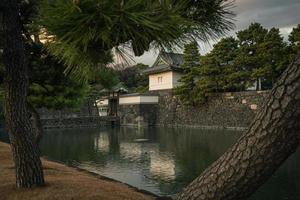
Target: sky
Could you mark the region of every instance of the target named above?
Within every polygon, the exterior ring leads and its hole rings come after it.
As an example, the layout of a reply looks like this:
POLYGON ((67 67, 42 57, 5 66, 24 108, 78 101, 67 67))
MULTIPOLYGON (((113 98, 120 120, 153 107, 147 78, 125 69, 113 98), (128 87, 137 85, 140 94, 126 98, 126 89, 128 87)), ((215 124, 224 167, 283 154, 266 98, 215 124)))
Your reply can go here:
MULTIPOLYGON (((242 30, 246 28, 253 22, 257 22, 262 24, 266 28, 270 28, 275 27, 280 29, 282 35, 286 39, 289 34, 296 25, 300 23, 300 0, 235 0, 233 11, 235 12, 236 16, 234 19, 235 21, 235 29, 226 34, 225 36, 235 36, 236 31, 242 30)), ((134 59, 136 63, 142 63, 152 65, 155 60, 157 56, 158 52, 157 50, 152 50, 139 57, 135 57, 134 59)), ((200 53, 204 54, 210 51, 213 44, 217 41, 210 41, 210 43, 204 43, 199 41, 200 49, 200 53)))

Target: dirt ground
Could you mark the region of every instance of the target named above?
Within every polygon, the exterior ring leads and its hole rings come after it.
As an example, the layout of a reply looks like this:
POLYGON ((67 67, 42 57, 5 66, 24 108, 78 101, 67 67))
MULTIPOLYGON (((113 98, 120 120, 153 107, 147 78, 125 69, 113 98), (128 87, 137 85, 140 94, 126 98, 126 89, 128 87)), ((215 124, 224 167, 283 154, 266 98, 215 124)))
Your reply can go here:
POLYGON ((154 199, 154 197, 143 194, 124 184, 99 178, 82 171, 57 163, 44 160, 42 160, 44 169, 46 184, 44 187, 29 189, 16 189, 15 184, 15 176, 13 163, 9 145, 0 142, 0 200, 55 200, 59 199, 64 200, 73 200, 82 199, 97 200, 101 199, 106 200, 147 200, 154 199))

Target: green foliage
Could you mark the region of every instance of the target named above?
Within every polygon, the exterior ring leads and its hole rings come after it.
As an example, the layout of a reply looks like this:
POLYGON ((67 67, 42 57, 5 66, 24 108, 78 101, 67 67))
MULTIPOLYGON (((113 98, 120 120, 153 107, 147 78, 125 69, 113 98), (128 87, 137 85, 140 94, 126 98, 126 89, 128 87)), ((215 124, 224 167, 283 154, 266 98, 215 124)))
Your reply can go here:
POLYGON ((239 66, 234 64, 234 59, 236 58, 238 51, 238 41, 232 37, 224 38, 219 42, 215 44, 213 50, 208 54, 202 57, 201 56, 199 72, 200 81, 196 84, 200 94, 201 90, 206 93, 209 92, 240 91, 244 88, 242 79, 243 80, 244 75, 239 66))
POLYGON ((45 30, 44 34, 48 36, 48 50, 59 59, 63 61, 68 67, 66 72, 72 72, 78 77, 84 76, 96 67, 99 63, 105 64, 111 61, 111 54, 112 48, 123 55, 127 54, 125 48, 129 47, 137 55, 141 55, 151 47, 162 47, 171 48, 175 46, 181 46, 188 41, 195 39, 205 39, 218 36, 222 34, 232 27, 231 18, 233 14, 227 10, 229 4, 224 0, 201 1, 189 0, 180 1, 168 0, 153 0, 149 1, 139 0, 76 0, 40 0, 38 22, 45 30))
POLYGON ((119 72, 120 81, 124 83, 127 88, 128 88, 130 92, 139 93, 144 93, 148 91, 148 76, 147 76, 143 74, 142 73, 143 70, 149 67, 148 65, 144 65, 144 64, 139 63, 133 66, 129 67, 128 67, 120 71, 119 72))
POLYGON ((282 38, 278 29, 272 28, 271 30, 267 30, 258 23, 252 23, 248 28, 237 33, 237 35, 239 42, 239 50, 237 56, 235 60, 235 65, 239 66, 243 69, 245 73, 247 78, 246 80, 247 86, 251 86, 256 81, 257 83, 259 78, 262 82, 263 88, 270 88, 284 69, 287 63, 285 48, 286 44, 284 43, 282 38))
POLYGON ((237 35, 239 43, 239 49, 237 58, 235 60, 235 64, 242 67, 245 71, 247 73, 247 77, 250 77, 247 82, 247 86, 251 86, 258 79, 263 77, 263 71, 261 70, 262 62, 258 53, 259 45, 263 42, 265 37, 268 32, 268 30, 263 27, 258 23, 253 23, 246 29, 238 32, 237 35))
POLYGON ((199 60, 200 56, 197 42, 192 42, 192 43, 185 45, 184 54, 184 62, 182 66, 181 67, 184 74, 179 81, 180 83, 181 81, 181 85, 176 88, 175 93, 175 94, 179 96, 182 102, 187 105, 194 105, 197 103, 193 97, 195 96, 195 82, 197 77, 197 73, 199 66, 199 60))
POLYGON ((298 24, 297 27, 293 28, 293 29, 289 36, 289 41, 290 41, 292 45, 297 45, 299 48, 300 44, 300 24, 298 24))
POLYGON ((286 45, 283 41, 283 37, 280 34, 280 33, 279 29, 273 28, 268 31, 268 32, 265 36, 263 42, 259 44, 258 50, 258 54, 261 61, 261 66, 253 73, 259 74, 259 76, 263 77, 263 86, 266 88, 271 88, 275 82, 284 70, 288 64, 288 58, 286 54, 286 45))
POLYGON ((290 58, 290 62, 292 62, 295 58, 297 54, 298 52, 299 54, 300 48, 300 24, 298 24, 298 26, 294 28, 293 29, 289 36, 289 42, 291 43, 290 48, 288 51, 289 51, 291 55, 290 58))
POLYGON ((39 108, 44 107, 51 109, 73 108, 75 109, 82 105, 83 101, 85 100, 89 93, 90 89, 89 85, 85 83, 79 83, 64 75, 65 66, 58 62, 51 56, 47 52, 43 50, 42 44, 38 43, 33 43, 31 50, 29 66, 30 72, 30 89, 29 93, 28 100, 35 108, 39 108))
POLYGON ((114 86, 115 86, 120 82, 119 78, 117 74, 113 69, 105 67, 101 67, 103 68, 98 68, 98 69, 95 74, 94 84, 95 83, 96 83, 100 84, 101 87, 108 90, 112 90, 114 86))
POLYGON ((278 78, 288 65, 290 61, 295 55, 295 50, 300 40, 299 36, 300 26, 294 29, 290 36, 290 45, 287 45, 280 34, 279 29, 271 28, 269 31, 257 23, 253 23, 248 28, 237 33, 237 39, 230 37, 224 38, 214 45, 213 50, 205 56, 201 56, 200 61, 200 65, 192 70, 186 66, 193 66, 192 60, 196 60, 197 56, 193 57, 189 46, 189 51, 185 50, 185 57, 186 61, 183 67, 185 73, 181 80, 183 84, 176 89, 176 92, 186 104, 194 105, 205 102, 208 93, 219 92, 227 92, 244 91, 247 87, 252 86, 254 82, 259 78, 262 82, 263 89, 267 89, 271 88, 278 78))
MULTIPOLYGON (((231 29, 234 25, 232 19, 235 15, 232 10, 234 1, 210 0, 188 0, 187 3, 187 7, 183 15, 189 19, 196 21, 199 27, 195 32, 195 35, 198 35, 198 39, 205 41, 209 40, 209 37, 214 39, 218 38, 231 29), (211 33, 208 35, 204 33, 210 32, 211 33)), ((174 2, 182 2, 182 0, 178 0, 174 2)))

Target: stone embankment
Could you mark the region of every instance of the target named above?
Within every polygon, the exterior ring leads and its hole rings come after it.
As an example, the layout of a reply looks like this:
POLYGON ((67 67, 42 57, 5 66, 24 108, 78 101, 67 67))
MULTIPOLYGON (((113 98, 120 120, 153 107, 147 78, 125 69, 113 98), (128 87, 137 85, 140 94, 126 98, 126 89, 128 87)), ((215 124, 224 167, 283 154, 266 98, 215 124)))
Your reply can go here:
POLYGON ((156 105, 141 105, 121 106, 119 114, 120 114, 121 125, 149 125, 171 127, 181 126, 186 127, 210 128, 233 129, 246 129, 250 124, 259 110, 263 105, 265 99, 268 95, 270 91, 253 91, 245 92, 223 93, 210 94, 206 102, 202 105, 192 107, 183 105, 178 98, 179 97, 174 96, 171 90, 155 92, 159 97, 159 103, 156 105))

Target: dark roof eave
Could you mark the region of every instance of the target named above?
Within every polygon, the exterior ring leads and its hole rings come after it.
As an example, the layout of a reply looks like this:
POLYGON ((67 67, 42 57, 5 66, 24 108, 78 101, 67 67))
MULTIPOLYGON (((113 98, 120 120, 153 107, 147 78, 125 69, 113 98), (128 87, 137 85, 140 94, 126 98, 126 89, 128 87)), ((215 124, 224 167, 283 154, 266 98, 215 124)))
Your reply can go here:
POLYGON ((174 66, 169 66, 169 67, 158 69, 147 69, 143 71, 143 74, 145 75, 149 75, 165 72, 174 71, 178 72, 182 72, 182 69, 180 67, 174 66))

